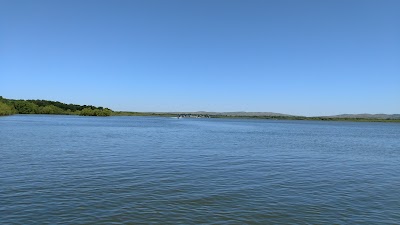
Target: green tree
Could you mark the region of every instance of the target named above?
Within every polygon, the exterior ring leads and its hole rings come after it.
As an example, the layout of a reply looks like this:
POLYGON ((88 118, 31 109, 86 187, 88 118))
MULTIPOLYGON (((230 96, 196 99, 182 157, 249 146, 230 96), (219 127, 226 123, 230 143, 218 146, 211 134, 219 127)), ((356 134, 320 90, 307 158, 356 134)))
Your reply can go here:
POLYGON ((52 105, 46 105, 48 106, 40 107, 39 113, 40 112, 42 114, 65 114, 64 110, 63 110, 60 108, 56 106, 52 105))
POLYGON ((111 116, 111 110, 107 109, 95 109, 94 112, 95 116, 111 116))
POLYGON ((35 114, 39 113, 39 107, 35 104, 34 103, 21 100, 18 100, 13 102, 14 103, 14 107, 20 115, 21 114, 35 114))
POLYGON ((14 114, 15 113, 15 109, 13 107, 6 104, 0 101, 0 116, 9 115, 14 114))
POLYGON ((83 109, 82 109, 79 115, 84 116, 94 116, 94 111, 90 108, 85 108, 83 109))
POLYGON ((79 115, 84 116, 111 116, 112 111, 108 109, 94 109, 87 107, 89 108, 86 108, 82 109, 79 115))

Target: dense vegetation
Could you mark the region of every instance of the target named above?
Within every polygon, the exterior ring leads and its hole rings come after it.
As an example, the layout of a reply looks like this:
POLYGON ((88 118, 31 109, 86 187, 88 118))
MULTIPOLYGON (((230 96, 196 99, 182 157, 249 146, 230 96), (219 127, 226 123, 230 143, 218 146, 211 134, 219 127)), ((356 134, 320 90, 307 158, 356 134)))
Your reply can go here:
POLYGON ((23 114, 51 114, 70 115, 93 116, 109 116, 113 113, 111 109, 101 107, 97 107, 90 105, 85 105, 67 104, 56 101, 40 100, 22 100, 6 99, 0 96, 0 115, 23 114))
POLYGON ((0 102, 0 116, 9 115, 10 115, 15 113, 15 109, 12 107, 2 102, 0 102))
POLYGON ((138 112, 120 111, 116 111, 118 112, 113 112, 113 115, 116 116, 151 116, 168 117, 176 117, 180 114, 174 113, 165 113, 147 112, 138 112))

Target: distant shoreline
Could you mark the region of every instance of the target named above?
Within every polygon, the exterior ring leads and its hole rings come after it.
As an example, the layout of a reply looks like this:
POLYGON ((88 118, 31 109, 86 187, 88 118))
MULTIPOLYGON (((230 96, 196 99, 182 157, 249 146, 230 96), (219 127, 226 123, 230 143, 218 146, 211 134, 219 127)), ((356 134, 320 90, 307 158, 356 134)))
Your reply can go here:
MULTIPOLYGON (((211 116, 205 118, 229 119, 247 119, 252 120, 250 119, 273 120, 280 120, 303 121, 326 121, 349 122, 375 122, 396 123, 400 123, 400 119, 384 119, 362 118, 344 118, 322 117, 311 117, 289 116, 285 117, 267 116, 211 116)), ((113 112, 109 117, 129 116, 133 117, 137 116, 148 117, 173 117, 178 118, 180 114, 156 113, 150 113, 128 112, 113 112)), ((51 114, 35 113, 25 114, 13 113, 15 114, 0 115, 1 116, 24 115, 48 115, 81 116, 76 114, 51 114)), ((203 117, 195 117, 200 119, 203 117)), ((188 118, 193 118, 192 116, 188 118)))
MULTIPOLYGON (((294 116, 245 116, 223 115, 207 115, 207 118, 221 118, 244 119, 251 119, 282 120, 286 120, 309 121, 338 121, 361 122, 390 122, 399 123, 400 119, 388 119, 370 118, 366 118, 334 117, 316 117, 294 116)), ((183 113, 166 113, 144 112, 113 112, 111 116, 147 116, 170 117, 177 117, 183 113)), ((194 114, 186 113, 193 116, 198 114, 194 114)), ((199 115, 204 115, 203 113, 199 115)))
MULTIPOLYGON (((299 117, 295 116, 291 117, 279 117, 257 116, 210 116, 206 118, 225 119, 246 119, 253 120, 251 119, 272 120, 279 120, 302 121, 316 121, 349 122, 374 122, 395 123, 400 123, 400 119, 379 119, 357 118, 342 118, 320 117, 299 117)), ((162 113, 164 114, 152 113, 140 113, 136 112, 126 113, 128 112, 121 113, 117 112, 113 112, 113 114, 107 117, 131 116, 132 117, 138 116, 145 117, 171 117, 178 118, 178 114, 170 114, 162 113)), ((81 116, 76 114, 41 114, 38 113, 34 114, 15 114, 1 115, 1 116, 24 115, 46 115, 77 116, 81 116)))
POLYGON ((106 108, 89 105, 81 105, 61 103, 57 101, 41 100, 23 100, 7 99, 0 96, 0 116, 4 116, 18 114, 32 114, 55 115, 68 115, 91 116, 148 116, 171 117, 176 117, 180 118, 186 117, 193 118, 227 118, 250 119, 288 120, 321 121, 338 121, 361 122, 400 122, 400 114, 394 114, 390 115, 386 114, 347 114, 335 116, 321 116, 311 117, 290 115, 270 112, 138 112, 116 111, 106 108))

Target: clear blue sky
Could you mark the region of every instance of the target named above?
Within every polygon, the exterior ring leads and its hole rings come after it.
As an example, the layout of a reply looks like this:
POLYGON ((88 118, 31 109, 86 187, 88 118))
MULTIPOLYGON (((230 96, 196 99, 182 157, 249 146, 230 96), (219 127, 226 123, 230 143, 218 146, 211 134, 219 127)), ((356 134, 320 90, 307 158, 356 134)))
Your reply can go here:
POLYGON ((327 115, 345 113, 400 113, 400 1, 370 0, 296 0, 256 1, 218 0, 176 1, 90 0, 40 1, 0 0, 0 95, 10 98, 59 100, 68 103, 101 105, 115 110, 148 111, 268 111, 301 115, 327 115))

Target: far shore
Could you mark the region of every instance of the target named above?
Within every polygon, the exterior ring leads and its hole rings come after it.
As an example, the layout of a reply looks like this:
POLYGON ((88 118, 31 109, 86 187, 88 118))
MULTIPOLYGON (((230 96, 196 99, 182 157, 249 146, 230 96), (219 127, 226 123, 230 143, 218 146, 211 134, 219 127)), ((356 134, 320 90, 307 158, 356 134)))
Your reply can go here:
MULTIPOLYGON (((162 117, 185 118, 210 118, 233 119, 253 119, 276 120, 282 120, 305 121, 332 121, 355 122, 371 122, 400 123, 400 119, 387 119, 365 118, 347 118, 325 117, 313 117, 291 116, 246 116, 218 115, 196 116, 191 116, 181 117, 180 114, 169 113, 135 112, 113 112, 110 116, 114 117, 125 116, 133 116, 156 117, 162 117)), ((76 114, 52 114, 32 113, 28 114, 16 113, 18 114, 0 115, 1 116, 24 115, 62 115, 77 116, 81 116, 76 114)))
POLYGON ((299 120, 322 121, 340 121, 363 122, 400 122, 400 114, 346 114, 334 116, 322 116, 312 117, 291 115, 269 112, 207 112, 203 111, 197 112, 140 112, 118 111, 114 111, 108 108, 101 107, 97 106, 87 105, 68 104, 56 101, 42 100, 37 100, 7 99, 0 96, 0 116, 4 116, 18 114, 29 114, 52 115, 68 115, 91 116, 152 116, 165 117, 188 118, 227 118, 250 119, 288 120, 299 120))
POLYGON ((215 115, 194 113, 184 113, 186 112, 178 113, 168 113, 146 112, 117 112, 112 112, 112 116, 148 116, 171 117, 178 117, 182 115, 187 115, 187 117, 191 118, 191 116, 195 118, 226 118, 249 119, 258 119, 281 120, 298 120, 321 121, 338 121, 361 122, 393 122, 397 123, 400 122, 400 119, 390 119, 368 118, 353 118, 347 117, 349 118, 343 117, 316 117, 294 116, 249 116, 227 115, 215 115))

